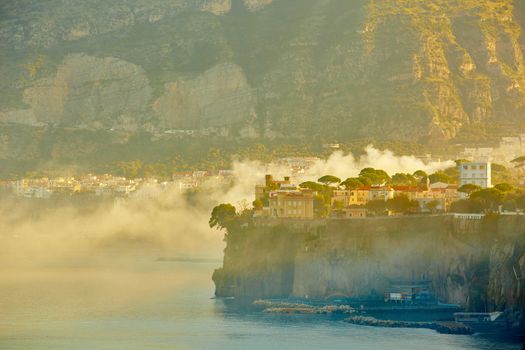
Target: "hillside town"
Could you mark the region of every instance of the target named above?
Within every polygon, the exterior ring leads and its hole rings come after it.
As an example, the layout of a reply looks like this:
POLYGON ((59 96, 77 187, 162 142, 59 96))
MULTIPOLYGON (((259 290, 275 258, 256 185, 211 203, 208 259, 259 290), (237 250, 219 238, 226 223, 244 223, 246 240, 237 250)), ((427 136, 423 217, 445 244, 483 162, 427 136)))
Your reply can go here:
POLYGON ((457 164, 458 181, 453 183, 441 181, 434 176, 432 181, 430 176, 421 171, 417 171, 413 174, 396 174, 391 177, 384 171, 370 168, 363 169, 358 177, 343 181, 335 176, 325 175, 316 182, 310 181, 295 185, 288 176, 281 180, 274 179, 272 175, 266 175, 264 184, 255 185, 254 217, 302 219, 309 219, 325 217, 338 218, 358 218, 382 215, 398 215, 471 211, 472 204, 478 205, 473 211, 489 210, 520 213, 525 209, 525 195, 520 188, 522 184, 515 187, 506 183, 492 184, 492 164, 488 162, 470 162, 464 161, 457 164))
POLYGON ((166 187, 173 188, 181 192, 197 189, 205 184, 211 186, 217 186, 230 183, 233 178, 233 172, 230 170, 221 170, 216 172, 206 171, 198 171, 178 172, 174 173, 171 179, 163 180, 152 178, 137 178, 129 179, 125 177, 108 174, 98 175, 89 174, 77 177, 72 176, 68 177, 58 177, 50 178, 46 177, 26 178, 9 181, 0 181, 0 188, 19 197, 31 199, 48 199, 59 196, 86 195, 91 195, 99 197, 111 197, 124 198, 135 195, 139 189, 149 185, 156 184, 166 187))

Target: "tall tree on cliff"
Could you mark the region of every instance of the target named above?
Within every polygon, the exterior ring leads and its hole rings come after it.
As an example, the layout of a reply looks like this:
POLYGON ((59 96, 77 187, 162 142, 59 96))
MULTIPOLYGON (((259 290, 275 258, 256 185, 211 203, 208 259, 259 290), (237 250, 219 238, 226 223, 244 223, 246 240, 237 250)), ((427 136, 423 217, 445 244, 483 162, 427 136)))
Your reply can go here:
POLYGON ((223 203, 213 208, 210 219, 209 220, 209 224, 210 228, 216 228, 219 230, 226 229, 228 230, 235 221, 236 215, 237 217, 236 209, 234 206, 228 203, 223 203))

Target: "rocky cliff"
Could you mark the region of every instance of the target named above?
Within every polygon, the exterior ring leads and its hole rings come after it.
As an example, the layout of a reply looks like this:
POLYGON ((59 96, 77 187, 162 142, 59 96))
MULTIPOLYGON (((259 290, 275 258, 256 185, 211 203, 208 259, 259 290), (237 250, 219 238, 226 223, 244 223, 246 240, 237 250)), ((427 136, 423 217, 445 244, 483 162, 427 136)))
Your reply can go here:
POLYGON ((457 219, 450 216, 379 218, 344 220, 333 220, 307 223, 295 222, 269 227, 254 227, 228 233, 223 266, 214 273, 217 296, 245 296, 259 298, 295 296, 299 297, 324 298, 332 295, 365 296, 374 291, 381 293, 387 289, 391 280, 431 279, 435 294, 443 301, 460 304, 469 310, 504 310, 510 315, 516 326, 524 325, 525 297, 525 218, 516 216, 488 217, 483 220, 457 219))
POLYGON ((0 3, 0 121, 25 124, 54 123, 104 128, 117 127, 147 129, 223 127, 238 130, 249 128, 252 136, 321 137, 330 139, 367 138, 432 141, 455 140, 481 140, 491 136, 516 132, 525 120, 525 40, 522 32, 525 25, 525 4, 517 0, 386 1, 378 0, 305 0, 300 2, 292 0, 126 0, 108 1, 7 0, 0 3))

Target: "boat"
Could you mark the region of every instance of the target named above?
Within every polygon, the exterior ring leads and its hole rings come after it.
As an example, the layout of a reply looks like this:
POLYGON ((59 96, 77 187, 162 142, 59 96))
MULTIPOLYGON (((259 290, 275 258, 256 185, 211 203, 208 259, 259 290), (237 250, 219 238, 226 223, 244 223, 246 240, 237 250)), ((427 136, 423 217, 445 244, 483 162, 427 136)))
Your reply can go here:
POLYGON ((469 326, 476 330, 485 332, 489 331, 493 331, 500 328, 505 326, 506 322, 502 316, 502 312, 458 312, 454 314, 454 318, 456 322, 464 324, 469 326))

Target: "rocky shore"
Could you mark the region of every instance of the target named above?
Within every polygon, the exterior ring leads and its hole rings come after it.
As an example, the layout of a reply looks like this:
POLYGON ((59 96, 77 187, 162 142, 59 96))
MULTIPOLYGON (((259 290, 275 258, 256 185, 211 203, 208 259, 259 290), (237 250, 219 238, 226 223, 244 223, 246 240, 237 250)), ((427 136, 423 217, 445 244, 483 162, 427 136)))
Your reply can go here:
POLYGON ((254 301, 252 305, 257 308, 262 310, 267 313, 297 314, 337 315, 349 315, 357 312, 353 308, 347 305, 331 305, 317 306, 299 303, 277 302, 259 299, 254 301))
POLYGON ((473 329, 463 324, 455 322, 415 322, 391 320, 380 320, 372 317, 360 316, 354 316, 344 320, 345 322, 358 325, 393 328, 423 328, 436 330, 438 332, 444 334, 463 334, 468 335, 474 333, 473 329))

